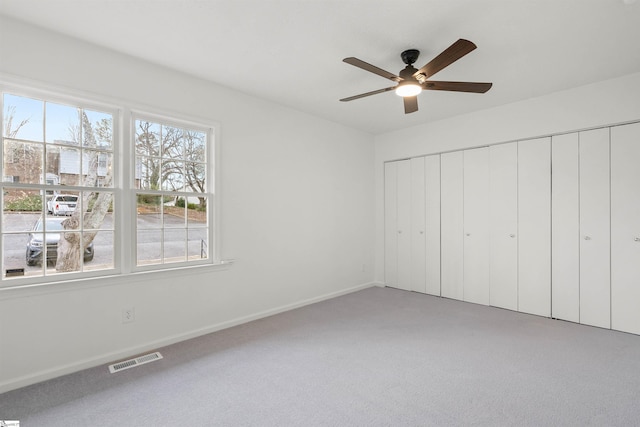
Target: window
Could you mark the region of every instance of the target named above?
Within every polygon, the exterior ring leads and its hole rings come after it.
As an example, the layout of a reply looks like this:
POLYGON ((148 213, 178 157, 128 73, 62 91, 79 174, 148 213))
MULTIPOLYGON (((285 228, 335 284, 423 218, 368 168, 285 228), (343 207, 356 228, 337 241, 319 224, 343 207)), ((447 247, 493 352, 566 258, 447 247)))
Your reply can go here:
POLYGON ((0 204, 2 211, 0 234, 2 286, 20 281, 35 283, 62 280, 71 275, 82 277, 133 272, 199 264, 213 264, 212 237, 212 159, 213 133, 210 127, 144 114, 126 116, 119 113, 127 107, 116 107, 64 98, 53 99, 8 91, 2 93, 2 174, 0 204), (131 260, 121 258, 122 253, 132 253, 131 260), (121 139, 119 129, 131 129, 121 139))
POLYGON ((143 117, 136 117, 133 121, 135 129, 135 171, 132 184, 135 189, 137 209, 136 234, 136 260, 138 266, 154 264, 166 264, 204 259, 209 258, 209 233, 208 214, 209 198, 207 193, 208 183, 207 172, 208 166, 207 157, 208 136, 206 130, 179 126, 163 121, 154 120, 143 117))

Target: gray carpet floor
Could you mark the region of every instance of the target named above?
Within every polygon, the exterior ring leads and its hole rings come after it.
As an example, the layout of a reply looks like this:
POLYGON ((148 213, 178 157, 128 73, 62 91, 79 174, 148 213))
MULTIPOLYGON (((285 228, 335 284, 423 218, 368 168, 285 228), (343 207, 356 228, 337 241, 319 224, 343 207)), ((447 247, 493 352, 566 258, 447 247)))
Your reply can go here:
POLYGON ((42 426, 362 426, 530 426, 640 425, 640 336, 611 331, 388 288, 372 288, 159 349, 164 359, 111 375, 106 366, 93 368, 0 395, 0 419, 18 419, 21 427, 42 426))

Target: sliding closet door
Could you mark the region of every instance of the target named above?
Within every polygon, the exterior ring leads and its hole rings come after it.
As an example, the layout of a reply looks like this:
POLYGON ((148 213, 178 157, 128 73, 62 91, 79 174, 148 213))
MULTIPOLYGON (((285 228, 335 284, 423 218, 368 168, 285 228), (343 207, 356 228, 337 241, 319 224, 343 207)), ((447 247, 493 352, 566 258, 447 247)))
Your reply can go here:
POLYGON ((462 151, 441 154, 441 296, 461 300, 463 299, 463 156, 462 151))
POLYGON ((384 199, 385 245, 385 284, 388 286, 396 287, 398 282, 398 268, 397 235, 398 231, 397 226, 397 176, 398 162, 385 163, 384 174, 384 199))
POLYGON ((464 185, 463 211, 464 233, 463 278, 463 300, 470 302, 488 305, 489 301, 489 148, 477 148, 463 151, 464 171, 463 181, 464 185))
POLYGON ((640 123, 611 128, 611 291, 612 329, 640 334, 640 166, 640 123))
POLYGON ((605 128, 579 133, 580 190, 580 323, 607 328, 610 328, 610 193, 609 170, 609 128, 605 128))
POLYGON ((425 157, 419 157, 410 159, 411 193, 411 233, 410 237, 411 243, 411 280, 410 289, 417 292, 426 293, 426 244, 425 223, 426 219, 425 206, 425 157))
POLYGON ((490 305, 517 311, 518 305, 518 254, 517 239, 518 219, 517 184, 518 180, 517 157, 517 143, 509 143, 489 147, 490 163, 489 189, 490 227, 490 305))
POLYGON ((518 280, 518 310, 522 312, 544 316, 550 316, 551 308, 551 226, 550 222, 551 214, 551 201, 550 138, 541 138, 533 140, 518 142, 518 280))
POLYGON ((578 133, 573 133, 552 137, 552 280, 552 317, 575 322, 580 322, 580 257, 579 164, 578 133))
POLYGON ((440 255, 441 243, 440 228, 440 214, 441 210, 440 201, 441 194, 440 181, 440 155, 431 155, 424 158, 425 162, 426 218, 426 224, 425 228, 426 236, 426 293, 434 295, 441 295, 440 284, 440 270, 441 266, 440 255))
POLYGON ((403 161, 385 163, 385 282, 387 286, 410 290, 410 279, 411 275, 410 266, 410 252, 411 248, 410 235, 410 209, 411 205, 410 196, 410 165, 409 160, 403 161))
POLYGON ((397 265, 397 282, 395 287, 405 290, 411 290, 411 185, 411 166, 409 160, 398 161, 397 172, 397 265))

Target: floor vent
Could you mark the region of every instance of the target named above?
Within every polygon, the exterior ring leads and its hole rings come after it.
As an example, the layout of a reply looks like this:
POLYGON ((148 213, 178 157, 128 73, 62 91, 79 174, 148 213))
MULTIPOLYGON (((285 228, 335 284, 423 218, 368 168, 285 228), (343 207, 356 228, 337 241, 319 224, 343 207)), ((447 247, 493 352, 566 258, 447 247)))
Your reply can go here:
POLYGON ((114 373, 127 369, 158 360, 163 358, 159 352, 152 353, 137 357, 133 359, 128 360, 109 365, 109 372, 114 373))

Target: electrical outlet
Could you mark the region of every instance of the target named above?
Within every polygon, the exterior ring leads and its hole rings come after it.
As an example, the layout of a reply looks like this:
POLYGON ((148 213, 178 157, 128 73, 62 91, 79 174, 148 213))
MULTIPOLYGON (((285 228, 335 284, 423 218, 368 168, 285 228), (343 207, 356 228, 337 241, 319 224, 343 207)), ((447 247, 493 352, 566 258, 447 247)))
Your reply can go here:
POLYGON ((126 308, 122 310, 122 323, 130 323, 134 321, 135 319, 135 310, 132 306, 131 308, 126 308))

